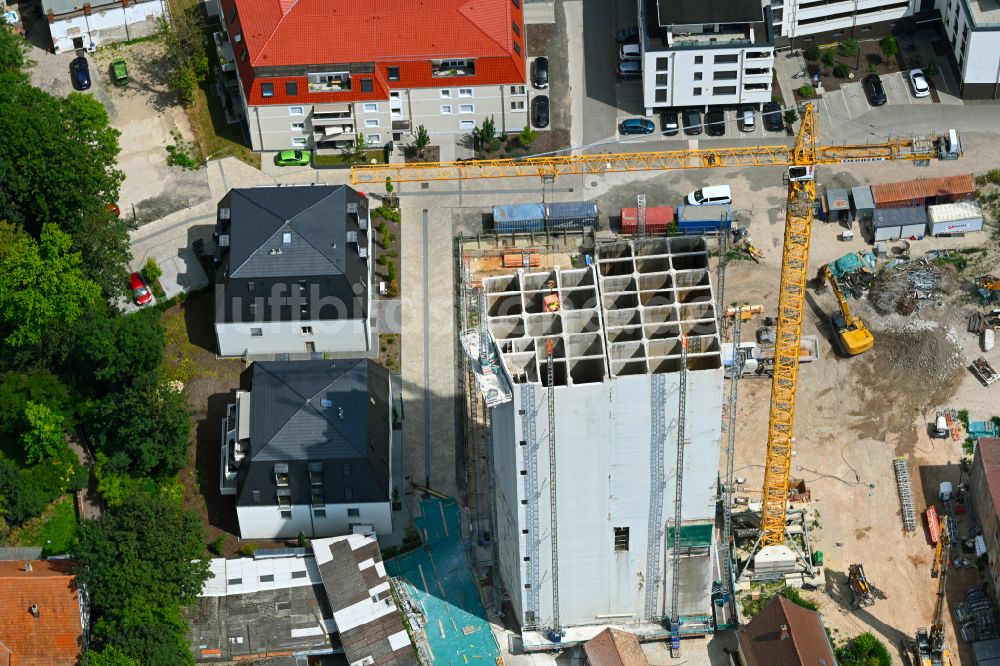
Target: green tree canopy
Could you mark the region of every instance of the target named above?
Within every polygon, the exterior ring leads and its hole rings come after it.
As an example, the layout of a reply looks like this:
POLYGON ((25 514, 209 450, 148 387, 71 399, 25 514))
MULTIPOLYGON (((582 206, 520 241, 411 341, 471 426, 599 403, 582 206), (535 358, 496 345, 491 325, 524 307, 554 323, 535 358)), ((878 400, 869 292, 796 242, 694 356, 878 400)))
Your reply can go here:
POLYGON ((63 417, 45 405, 29 401, 25 406, 24 414, 26 426, 21 438, 25 451, 26 459, 29 464, 36 463, 54 457, 61 451, 67 447, 64 421, 63 417))
POLYGON ((190 104, 194 99, 194 95, 199 83, 205 79, 209 70, 209 63, 205 45, 204 21, 200 7, 194 5, 180 11, 171 12, 171 18, 161 17, 159 25, 160 35, 166 48, 166 60, 170 68, 168 73, 171 86, 184 104, 190 104))
POLYGON ((30 48, 28 41, 21 36, 14 33, 10 26, 0 21, 0 74, 12 73, 20 75, 26 79, 25 73, 29 62, 27 55, 30 48))
POLYGON ((838 663, 842 666, 891 666, 892 659, 886 646, 873 633, 867 632, 856 637, 845 646, 838 648, 835 655, 838 663))
POLYGON ((91 650, 86 654, 83 662, 83 666, 141 666, 139 661, 130 657, 124 652, 120 650, 114 645, 109 645, 99 651, 91 650))
POLYGON ((71 327, 87 310, 99 304, 100 288, 84 274, 79 253, 71 251, 71 238, 53 225, 44 225, 39 242, 6 223, 0 223, 0 330, 8 346, 15 348, 39 345, 48 331, 71 327))
POLYGON ((110 646, 145 665, 189 665, 193 660, 185 640, 186 627, 179 610, 195 600, 209 574, 202 527, 198 517, 161 493, 135 492, 124 502, 107 510, 99 521, 86 521, 80 525, 75 556, 78 563, 77 575, 89 591, 95 616, 94 631, 98 648, 104 651, 110 646))
POLYGON ((86 392, 99 396, 123 387, 131 386, 138 377, 151 373, 161 366, 163 359, 164 341, 164 328, 156 312, 151 310, 142 310, 133 314, 91 319, 84 323, 77 337, 71 371, 77 373, 79 383, 86 392))
POLYGON ((42 368, 23 372, 10 371, 0 376, 0 433, 10 439, 17 439, 23 430, 25 407, 30 402, 42 404, 68 421, 71 413, 70 406, 71 402, 68 388, 52 373, 42 368))
POLYGON ((126 472, 134 476, 161 478, 175 474, 185 465, 191 425, 187 403, 183 394, 167 385, 158 374, 138 375, 134 383, 84 406, 82 417, 84 427, 96 449, 108 457, 110 474, 126 472))

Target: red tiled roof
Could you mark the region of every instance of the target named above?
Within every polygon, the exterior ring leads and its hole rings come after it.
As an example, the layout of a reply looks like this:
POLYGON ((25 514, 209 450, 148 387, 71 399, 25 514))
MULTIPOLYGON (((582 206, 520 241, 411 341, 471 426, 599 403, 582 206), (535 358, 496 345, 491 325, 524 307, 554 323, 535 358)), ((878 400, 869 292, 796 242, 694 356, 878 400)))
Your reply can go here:
POLYGON ((317 103, 387 99, 389 87, 410 88, 439 86, 484 85, 525 82, 524 58, 514 50, 515 40, 523 53, 524 41, 513 33, 512 23, 523 32, 521 9, 508 0, 222 0, 224 20, 229 21, 234 2, 239 16, 229 26, 230 35, 242 34, 242 44, 233 44, 240 74, 251 105, 264 104, 317 103), (377 62, 373 93, 360 93, 360 74, 353 74, 351 92, 307 93, 305 77, 274 78, 275 96, 264 99, 260 94, 260 81, 254 81, 254 67, 278 67, 377 62), (460 77, 432 77, 430 60, 475 58, 476 75, 460 77), (284 81, 298 81, 299 96, 285 98, 284 81), (401 67, 400 80, 388 84, 386 67, 401 67), (248 54, 244 63, 241 56, 244 47, 248 54))
POLYGON ((776 595, 750 622, 737 630, 740 651, 746 661, 746 666, 836 666, 836 662, 819 613, 799 606, 780 595, 776 595), (787 629, 787 636, 782 637, 782 625, 787 629))
POLYGON ((70 563, 64 560, 30 561, 32 572, 24 571, 24 561, 0 561, 0 661, 0 666, 72 666, 77 663, 82 651, 82 628, 79 596, 70 563), (32 604, 38 607, 37 619, 31 612, 32 604))

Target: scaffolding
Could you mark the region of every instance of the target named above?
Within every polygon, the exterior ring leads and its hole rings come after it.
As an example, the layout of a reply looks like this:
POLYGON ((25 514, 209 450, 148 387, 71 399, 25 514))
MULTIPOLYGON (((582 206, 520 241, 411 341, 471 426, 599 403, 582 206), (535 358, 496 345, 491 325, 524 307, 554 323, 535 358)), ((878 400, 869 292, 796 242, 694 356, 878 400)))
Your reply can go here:
POLYGON ((654 374, 651 378, 651 418, 650 465, 650 498, 649 502, 645 599, 645 618, 651 621, 661 622, 662 617, 657 617, 658 597, 660 586, 660 566, 661 544, 663 537, 663 492, 665 485, 664 449, 666 444, 666 374, 654 374))
MULTIPOLYGON (((726 460, 726 469, 722 487, 723 531, 723 553, 724 569, 721 583, 722 591, 729 594, 731 602, 735 604, 735 597, 732 583, 734 574, 734 563, 733 556, 734 538, 732 524, 733 484, 736 423, 736 411, 738 395, 738 383, 742 372, 744 357, 736 352, 733 358, 733 372, 730 382, 730 390, 726 405, 726 411, 722 429, 727 433, 726 460)), ((741 340, 742 306, 738 311, 733 323, 733 349, 738 351, 741 340)), ((731 618, 736 622, 736 615, 734 611, 731 618)))
MULTIPOLYGON (((526 620, 538 621, 540 584, 539 579, 540 542, 541 536, 539 524, 539 501, 537 456, 538 446, 536 435, 535 385, 526 383, 520 385, 519 396, 525 417, 522 422, 525 445, 524 463, 525 475, 525 497, 527 501, 525 509, 528 537, 525 541, 527 546, 526 579, 525 584, 527 588, 525 615, 526 620)), ((526 622, 528 630, 535 627, 526 622)))
POLYGON ((683 467, 684 463, 687 367, 688 340, 686 335, 682 335, 678 394, 677 449, 675 479, 675 499, 672 542, 671 601, 670 627, 671 633, 671 653, 674 658, 680 657, 680 618, 679 614, 681 529, 683 492, 683 467))
POLYGON ((551 573, 553 614, 551 633, 554 640, 560 639, 559 596, 558 557, 557 501, 556 470, 555 393, 553 360, 554 342, 551 338, 546 343, 547 367, 548 418, 549 476, 550 508, 551 562, 552 569, 551 573))
POLYGON ((895 473, 896 483, 901 505, 901 514, 905 532, 914 532, 916 529, 916 520, 910 480, 908 470, 908 466, 904 457, 896 457, 893 462, 895 473))

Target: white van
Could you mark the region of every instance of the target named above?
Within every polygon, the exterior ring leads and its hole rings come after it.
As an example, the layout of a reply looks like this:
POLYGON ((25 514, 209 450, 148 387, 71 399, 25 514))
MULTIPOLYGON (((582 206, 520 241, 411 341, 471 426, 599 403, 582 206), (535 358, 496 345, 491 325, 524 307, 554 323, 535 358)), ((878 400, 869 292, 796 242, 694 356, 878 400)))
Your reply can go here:
POLYGON ((705 187, 688 194, 686 200, 689 205, 708 205, 729 204, 732 202, 731 189, 729 185, 712 186, 705 187))

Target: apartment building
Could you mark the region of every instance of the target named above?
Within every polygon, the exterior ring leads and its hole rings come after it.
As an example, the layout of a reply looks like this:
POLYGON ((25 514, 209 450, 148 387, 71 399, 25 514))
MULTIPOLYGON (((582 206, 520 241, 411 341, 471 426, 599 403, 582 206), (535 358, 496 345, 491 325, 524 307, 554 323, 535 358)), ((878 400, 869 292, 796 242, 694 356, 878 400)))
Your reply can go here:
POLYGON ((775 34, 778 45, 785 45, 797 38, 802 38, 795 44, 822 43, 850 37, 857 39, 875 38, 888 34, 897 22, 925 9, 933 9, 933 0, 771 0, 771 7, 775 34))
POLYGON ((944 32, 950 45, 949 56, 961 77, 961 96, 966 99, 998 99, 1000 95, 1000 6, 993 0, 937 0, 937 7, 941 14, 944 32))
POLYGON ((162 0, 98 0, 94 2, 87 0, 42 0, 41 8, 47 22, 54 54, 83 49, 93 52, 99 46, 116 42, 121 42, 152 35, 157 31, 159 19, 167 15, 166 3, 162 0))
POLYGON ((220 17, 233 47, 252 148, 259 151, 295 148, 344 148, 355 144, 360 135, 372 147, 398 141, 422 124, 432 134, 465 134, 491 115, 499 130, 519 130, 529 123, 522 0, 385 0, 376 4, 343 0, 220 0, 220 17))
POLYGON ((646 116, 661 108, 689 106, 706 107, 714 105, 762 104, 771 101, 774 57, 774 34, 770 7, 762 7, 760 0, 723 0, 679 3, 669 0, 638 0, 643 68, 643 96, 646 116))

